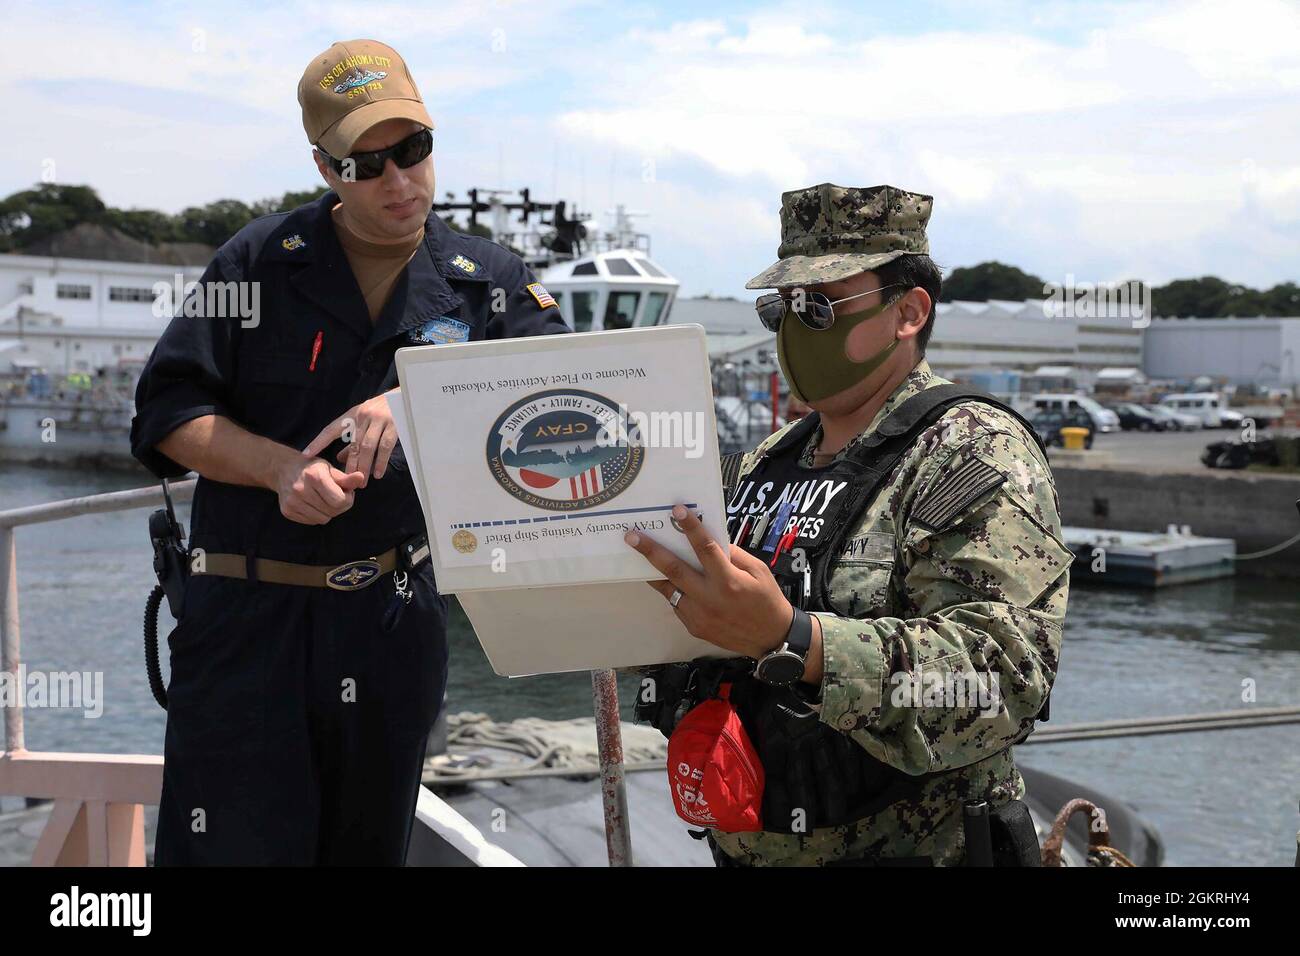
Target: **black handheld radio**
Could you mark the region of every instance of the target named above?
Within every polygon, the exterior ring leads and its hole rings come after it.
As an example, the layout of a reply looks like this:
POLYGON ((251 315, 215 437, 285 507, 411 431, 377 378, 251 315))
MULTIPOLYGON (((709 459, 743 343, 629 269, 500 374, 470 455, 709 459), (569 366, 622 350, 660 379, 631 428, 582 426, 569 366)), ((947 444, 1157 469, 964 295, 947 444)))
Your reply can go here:
POLYGON ((149 532, 154 554, 153 566, 159 582, 147 599, 144 620, 144 635, 146 666, 152 693, 162 708, 167 710, 167 696, 160 670, 157 628, 158 613, 162 598, 166 596, 170 612, 179 621, 183 612, 185 587, 189 572, 188 555, 184 543, 184 529, 177 519, 167 480, 163 478, 162 485, 165 507, 152 513, 149 520, 149 532))

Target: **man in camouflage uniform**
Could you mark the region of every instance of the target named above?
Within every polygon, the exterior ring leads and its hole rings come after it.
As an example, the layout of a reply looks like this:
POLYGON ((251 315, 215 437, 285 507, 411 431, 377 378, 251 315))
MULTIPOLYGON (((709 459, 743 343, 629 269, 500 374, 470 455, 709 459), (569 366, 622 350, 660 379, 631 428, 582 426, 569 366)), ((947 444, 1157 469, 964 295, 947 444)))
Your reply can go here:
MULTIPOLYGON (((963 801, 983 800, 995 809, 1024 795, 1023 781, 1010 754, 1043 708, 1057 670, 1072 556, 1063 543, 1054 482, 1038 442, 1015 414, 977 401, 961 401, 932 422, 903 454, 849 534, 824 581, 830 607, 812 613, 812 636, 798 683, 792 683, 822 723, 849 738, 874 759, 921 781, 918 791, 857 821, 800 832, 709 833, 720 865, 819 865, 921 858, 938 866, 964 862, 963 801), (982 687, 988 693, 962 695, 960 688, 982 687)), ((770 326, 779 323, 780 360, 792 393, 820 413, 799 459, 798 468, 810 469, 839 463, 878 428, 907 398, 948 383, 933 373, 923 355, 934 319, 940 275, 929 257, 925 230, 933 199, 886 186, 862 189, 823 185, 784 193, 780 260, 747 284, 754 289, 776 288, 783 301, 771 321, 773 295, 758 300, 770 326), (800 321, 800 307, 821 329, 800 321)), ((668 580, 650 583, 671 602, 692 635, 758 661, 784 645, 800 616, 762 557, 709 540, 701 523, 679 506, 674 517, 694 546, 704 571, 690 568, 642 533, 628 539, 668 580)), ((765 502, 747 477, 797 423, 791 423, 744 457, 728 509, 728 533, 742 545, 765 502)))

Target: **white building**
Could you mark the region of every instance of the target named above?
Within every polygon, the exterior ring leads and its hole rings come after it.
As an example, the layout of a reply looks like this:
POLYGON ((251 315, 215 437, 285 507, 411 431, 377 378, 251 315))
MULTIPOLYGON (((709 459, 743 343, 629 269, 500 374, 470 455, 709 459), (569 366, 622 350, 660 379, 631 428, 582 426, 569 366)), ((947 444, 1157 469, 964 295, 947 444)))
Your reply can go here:
MULTIPOLYGON (((1109 317, 1073 317, 1053 314, 1052 303, 1033 299, 1020 302, 997 301, 938 303, 934 329, 926 352, 929 363, 938 372, 995 368, 1033 372, 1046 365, 1070 367, 1081 381, 1090 383, 1100 369, 1117 366, 1141 367, 1143 346, 1142 323, 1126 310, 1109 317)), ((714 339, 743 335, 750 350, 759 351, 766 347, 749 337, 763 333, 750 300, 679 298, 671 316, 672 323, 701 323, 709 333, 711 354, 723 350, 713 344, 714 339)), ((765 348, 775 349, 775 336, 768 333, 771 344, 765 348)))
POLYGON ((42 368, 54 375, 124 368, 144 362, 169 319, 154 315, 154 284, 161 282, 173 287, 200 278, 203 267, 4 254, 0 256, 0 375, 42 368))
POLYGON ((1254 384, 1293 388, 1300 383, 1297 371, 1297 357, 1300 353, 1300 317, 1260 318, 1155 319, 1146 331, 1145 372, 1150 378, 1189 381, 1205 376, 1239 385, 1254 384))

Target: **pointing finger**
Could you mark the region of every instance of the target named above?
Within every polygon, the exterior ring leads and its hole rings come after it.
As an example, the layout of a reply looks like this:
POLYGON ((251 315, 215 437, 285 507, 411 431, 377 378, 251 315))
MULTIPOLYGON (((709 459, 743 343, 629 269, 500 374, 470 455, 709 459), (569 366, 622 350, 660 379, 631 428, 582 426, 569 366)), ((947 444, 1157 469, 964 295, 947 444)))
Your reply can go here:
POLYGON ((328 424, 301 453, 306 457, 316 457, 326 447, 341 436, 346 422, 350 420, 346 414, 328 424))

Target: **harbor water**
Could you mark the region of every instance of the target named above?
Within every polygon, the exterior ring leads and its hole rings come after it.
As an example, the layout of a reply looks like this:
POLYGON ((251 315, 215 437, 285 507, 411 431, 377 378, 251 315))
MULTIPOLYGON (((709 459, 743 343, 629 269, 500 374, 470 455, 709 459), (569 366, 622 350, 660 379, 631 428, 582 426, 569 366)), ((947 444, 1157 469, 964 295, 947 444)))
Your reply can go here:
MULTIPOLYGON (((1061 668, 1052 699, 1052 724, 1295 704, 1300 690, 1300 589, 1295 582, 1241 577, 1174 587, 1159 592, 1075 587, 1071 596, 1061 668)), ((25 714, 27 748, 34 750, 161 753, 165 716, 148 691, 140 624, 145 599, 154 584, 145 510, 76 518, 17 529, 17 544, 23 661, 29 673, 78 671, 102 676, 102 697, 93 709, 31 708, 25 714)), ((1022 762, 1086 784, 1135 806, 1162 833, 1168 865, 1291 865, 1294 861, 1300 790, 1300 725, 1028 746, 1018 752, 1022 762)), ((449 710, 484 712, 501 721, 527 715, 564 718, 591 714, 590 680, 585 673, 511 680, 494 676, 459 608, 452 617, 449 710)), ((140 486, 143 476, 0 465, 0 509, 140 486)), ((635 679, 621 680, 625 717, 629 717, 635 679)), ((161 630, 171 622, 164 607, 161 630)))

